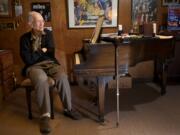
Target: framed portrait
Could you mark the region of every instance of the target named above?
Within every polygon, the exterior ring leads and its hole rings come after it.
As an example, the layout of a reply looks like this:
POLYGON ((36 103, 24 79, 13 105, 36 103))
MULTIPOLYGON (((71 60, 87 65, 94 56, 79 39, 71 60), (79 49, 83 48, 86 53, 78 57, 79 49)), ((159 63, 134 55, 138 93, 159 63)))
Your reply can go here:
POLYGON ((0 0, 0 17, 11 17, 12 15, 12 9, 11 0, 0 0))
POLYGON ((15 30, 16 28, 15 22, 1 22, 0 25, 0 30, 15 30))
POLYGON ((103 27, 117 27, 117 20, 118 4, 118 0, 68 0, 67 5, 68 3, 68 18, 69 28, 86 28, 95 27, 96 25, 97 19, 98 21, 99 16, 105 16, 104 22, 103 23, 103 27))
POLYGON ((51 21, 51 9, 50 2, 36 2, 31 4, 31 9, 32 11, 36 11, 40 13, 43 17, 46 23, 47 22, 51 21))
POLYGON ((157 0, 132 0, 132 24, 139 24, 137 25, 145 24, 156 21, 157 19, 157 0))
POLYGON ((165 6, 176 4, 180 4, 180 0, 162 0, 162 5, 165 6))

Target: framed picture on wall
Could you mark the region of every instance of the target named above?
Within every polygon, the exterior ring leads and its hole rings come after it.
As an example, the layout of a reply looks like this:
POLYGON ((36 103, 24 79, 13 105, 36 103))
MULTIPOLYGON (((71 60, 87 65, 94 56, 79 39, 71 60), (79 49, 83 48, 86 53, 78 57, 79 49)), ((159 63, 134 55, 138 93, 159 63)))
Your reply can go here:
POLYGON ((165 6, 171 5, 174 4, 180 4, 180 0, 162 0, 162 5, 165 6))
POLYGON ((0 25, 0 30, 15 30, 16 28, 15 22, 1 22, 0 25))
POLYGON ((32 3, 31 8, 32 11, 36 11, 40 13, 41 13, 41 14, 43 17, 46 23, 47 22, 51 21, 51 11, 50 2, 34 2, 36 3, 32 3))
POLYGON ((105 17, 103 24, 103 27, 117 27, 117 20, 118 4, 118 0, 68 0, 68 16, 69 28, 86 28, 95 27, 96 25, 96 23, 99 17, 100 16, 104 15, 105 17))
POLYGON ((139 24, 137 25, 148 23, 153 22, 157 20, 157 0, 132 0, 132 24, 139 24))
POLYGON ((0 17, 11 17, 12 15, 12 9, 11 0, 0 0, 0 17))

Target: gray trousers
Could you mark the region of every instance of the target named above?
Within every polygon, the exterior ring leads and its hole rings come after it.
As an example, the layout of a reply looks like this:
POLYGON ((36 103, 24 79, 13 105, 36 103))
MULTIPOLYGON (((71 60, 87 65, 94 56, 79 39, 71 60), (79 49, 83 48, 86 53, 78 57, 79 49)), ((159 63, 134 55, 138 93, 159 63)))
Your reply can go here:
MULTIPOLYGON (((28 68, 27 76, 29 77, 32 82, 33 86, 34 86, 37 98, 37 102, 40 109, 41 114, 48 113, 50 113, 50 101, 49 90, 48 77, 46 73, 40 66, 30 66, 32 67, 28 68)), ((59 72, 52 76, 51 76, 55 81, 55 85, 59 94, 60 98, 65 109, 71 110, 72 108, 71 97, 71 93, 70 84, 69 84, 67 76, 62 66, 60 66, 60 68, 59 72)))

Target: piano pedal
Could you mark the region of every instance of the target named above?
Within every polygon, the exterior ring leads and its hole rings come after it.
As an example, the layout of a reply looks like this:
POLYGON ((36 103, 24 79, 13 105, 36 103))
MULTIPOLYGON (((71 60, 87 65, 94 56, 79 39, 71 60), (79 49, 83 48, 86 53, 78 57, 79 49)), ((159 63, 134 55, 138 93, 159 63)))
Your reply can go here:
MULTIPOLYGON (((123 73, 125 74, 119 74, 119 77, 130 77, 132 76, 128 73, 123 73)), ((117 79, 116 78, 116 76, 113 76, 113 80, 117 79)))
POLYGON ((93 105, 97 106, 98 104, 98 100, 97 96, 95 96, 92 101, 93 103, 93 105))
POLYGON ((92 97, 88 100, 92 105, 97 106, 98 104, 98 100, 97 96, 93 96, 95 97, 92 97))

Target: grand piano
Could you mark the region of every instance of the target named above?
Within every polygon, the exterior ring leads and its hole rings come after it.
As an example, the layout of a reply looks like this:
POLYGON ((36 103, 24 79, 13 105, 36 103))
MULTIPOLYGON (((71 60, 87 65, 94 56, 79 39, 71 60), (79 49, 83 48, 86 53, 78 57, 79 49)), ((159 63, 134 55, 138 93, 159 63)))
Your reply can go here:
POLYGON ((106 84, 107 86, 106 76, 112 76, 116 77, 116 69, 118 72, 119 76, 130 73, 128 71, 129 67, 135 66, 138 63, 143 61, 154 60, 155 71, 154 72, 154 81, 160 80, 161 94, 162 95, 166 93, 166 85, 168 65, 172 59, 174 55, 174 42, 173 38, 163 39, 156 37, 152 37, 130 38, 125 38, 127 39, 106 37, 101 39, 109 42, 105 43, 98 43, 94 44, 88 43, 84 44, 84 50, 85 54, 82 54, 85 61, 81 63, 74 66, 74 72, 76 76, 91 77, 97 77, 98 87, 97 91, 99 115, 99 119, 102 123, 104 120, 104 111, 105 89, 106 84))
MULTIPOLYGON (((98 89, 97 88, 98 110, 99 110, 98 117, 100 122, 104 122, 104 110, 105 92, 105 88, 108 82, 107 83, 106 77, 110 76, 116 80, 120 77, 129 73, 128 71, 129 67, 135 66, 138 63, 143 61, 154 60, 154 81, 159 82, 161 89, 160 95, 162 95, 166 93, 167 72, 169 63, 171 62, 174 56, 174 51, 175 47, 174 42, 174 38, 170 37, 170 38, 163 38, 159 36, 151 37, 138 36, 134 36, 123 38, 119 36, 107 36, 100 39, 107 42, 100 43, 84 43, 83 48, 79 52, 83 61, 79 63, 74 65, 74 73, 77 77, 81 76, 86 78, 90 77, 94 77, 97 79, 98 89)), ((119 91, 118 84, 118 80, 116 86, 119 91)))

